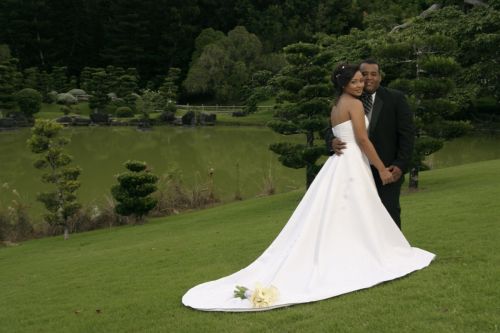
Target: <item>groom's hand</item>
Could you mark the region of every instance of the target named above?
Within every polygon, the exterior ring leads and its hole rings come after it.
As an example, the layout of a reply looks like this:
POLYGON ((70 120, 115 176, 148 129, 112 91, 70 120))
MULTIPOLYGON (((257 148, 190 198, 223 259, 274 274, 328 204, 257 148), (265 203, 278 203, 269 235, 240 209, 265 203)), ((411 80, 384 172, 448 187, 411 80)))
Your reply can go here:
POLYGON ((346 148, 346 143, 337 138, 334 138, 332 141, 332 148, 334 152, 336 155, 340 155, 342 154, 342 150, 346 148))
POLYGON ((392 182, 396 182, 397 181, 401 178, 403 174, 401 169, 398 166, 392 165, 388 167, 389 170, 392 174, 392 178, 393 178, 392 182))

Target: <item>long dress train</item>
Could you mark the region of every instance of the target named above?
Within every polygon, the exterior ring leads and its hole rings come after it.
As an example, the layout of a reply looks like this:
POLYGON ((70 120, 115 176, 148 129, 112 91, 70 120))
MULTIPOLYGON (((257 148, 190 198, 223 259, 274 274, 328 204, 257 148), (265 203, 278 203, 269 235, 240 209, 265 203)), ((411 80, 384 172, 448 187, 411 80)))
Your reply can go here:
POLYGON ((435 255, 422 249, 411 247, 386 210, 378 196, 368 160, 356 143, 351 121, 347 121, 332 128, 335 136, 346 142, 347 147, 341 156, 332 156, 327 160, 283 229, 263 254, 247 267, 231 275, 193 287, 182 298, 183 305, 206 311, 256 311, 321 300, 353 291, 373 286, 382 282, 398 278, 429 265, 435 255), (257 283, 275 286, 279 291, 279 297, 273 305, 265 308, 254 308, 248 299, 235 298, 233 292, 236 286, 244 286, 252 289, 257 283))

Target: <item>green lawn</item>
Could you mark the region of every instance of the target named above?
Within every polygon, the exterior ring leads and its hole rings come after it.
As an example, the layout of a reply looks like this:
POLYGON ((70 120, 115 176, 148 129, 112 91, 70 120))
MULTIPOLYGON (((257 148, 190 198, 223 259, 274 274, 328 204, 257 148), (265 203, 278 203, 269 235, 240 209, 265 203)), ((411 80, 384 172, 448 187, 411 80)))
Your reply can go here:
MULTIPOLYGON (((36 113, 35 116, 36 119, 53 119, 58 118, 64 115, 61 109, 62 105, 56 104, 51 104, 43 103, 40 112, 36 113)), ((83 116, 88 116, 90 113, 90 109, 87 102, 81 102, 76 105, 72 106, 74 112, 70 114, 77 114, 83 116)))
POLYGON ((183 307, 180 300, 184 292, 193 285, 229 274, 247 265, 265 249, 283 226, 302 195, 300 191, 238 202, 200 211, 152 220, 147 225, 122 227, 72 235, 67 242, 58 237, 30 241, 19 245, 0 249, 0 332, 385 332, 500 332, 500 293, 499 289, 500 265, 500 159, 421 173, 421 191, 403 195, 403 229, 409 241, 414 245, 436 253, 438 258, 427 268, 403 278, 368 289, 319 302, 259 313, 205 313, 183 307))
POLYGON ((236 126, 240 125, 245 126, 265 126, 273 117, 274 111, 271 107, 267 109, 261 109, 256 112, 243 117, 234 117, 230 114, 217 114, 217 125, 232 125, 236 126))

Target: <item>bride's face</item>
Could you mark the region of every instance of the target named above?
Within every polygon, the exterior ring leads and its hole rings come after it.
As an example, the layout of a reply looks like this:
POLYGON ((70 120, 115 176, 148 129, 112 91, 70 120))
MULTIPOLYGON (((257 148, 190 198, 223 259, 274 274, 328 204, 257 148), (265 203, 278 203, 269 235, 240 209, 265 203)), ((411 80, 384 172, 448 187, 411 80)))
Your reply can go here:
POLYGON ((362 94, 364 86, 364 78, 361 72, 359 71, 358 70, 349 82, 344 88, 344 93, 345 93, 358 97, 362 94))

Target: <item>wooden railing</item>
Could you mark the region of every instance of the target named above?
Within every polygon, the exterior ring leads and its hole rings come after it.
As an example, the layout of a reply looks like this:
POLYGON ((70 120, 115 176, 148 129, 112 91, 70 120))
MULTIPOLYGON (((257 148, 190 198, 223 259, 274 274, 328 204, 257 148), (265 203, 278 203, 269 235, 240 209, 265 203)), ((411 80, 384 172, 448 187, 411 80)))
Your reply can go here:
MULTIPOLYGON (((230 106, 224 105, 225 106, 219 105, 191 105, 176 105, 178 110, 193 111, 198 111, 210 113, 225 113, 240 112, 244 111, 245 106, 241 105, 234 105, 230 106)), ((257 106, 258 111, 261 110, 267 110, 273 108, 273 106, 257 106)))

